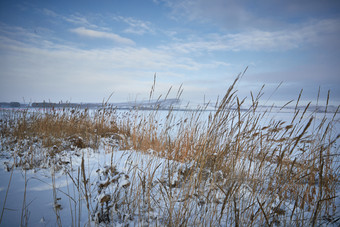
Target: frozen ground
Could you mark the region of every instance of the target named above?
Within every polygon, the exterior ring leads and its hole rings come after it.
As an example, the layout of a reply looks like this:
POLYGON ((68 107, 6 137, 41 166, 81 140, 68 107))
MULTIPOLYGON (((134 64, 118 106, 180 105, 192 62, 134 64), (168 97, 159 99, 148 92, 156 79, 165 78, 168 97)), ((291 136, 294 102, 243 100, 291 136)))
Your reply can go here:
MULTIPOLYGON (((72 151, 65 151, 60 153, 46 162, 41 162, 41 166, 36 166, 32 169, 23 167, 13 168, 14 164, 10 153, 3 154, 1 158, 0 183, 0 202, 4 207, 1 226, 19 226, 27 223, 30 226, 55 226, 60 224, 63 226, 83 226, 91 222, 94 226, 94 220, 98 222, 101 204, 101 200, 104 196, 109 195, 109 190, 116 190, 124 193, 129 187, 131 183, 130 181, 131 171, 135 171, 138 167, 139 171, 144 171, 145 165, 164 164, 164 160, 148 155, 144 155, 135 151, 130 151, 112 150, 108 154, 108 145, 104 145, 106 141, 102 141, 103 145, 97 152, 89 148, 82 149, 76 148, 72 151), (92 197, 88 199, 91 211, 97 211, 97 216, 93 216, 89 217, 85 195, 83 178, 81 172, 82 157, 84 161, 86 180, 88 180, 87 189, 92 197), (115 181, 110 183, 112 185, 100 186, 113 179, 114 177, 115 181), (110 167, 113 162, 113 169, 110 167)), ((117 218, 116 223, 113 219, 111 223, 119 224, 127 221, 121 218, 117 218)), ((161 174, 159 172, 155 177, 160 178, 161 174)))
MULTIPOLYGON (((154 155, 150 149, 150 154, 145 154, 132 150, 119 150, 115 140, 103 139, 100 148, 95 151, 90 148, 80 149, 75 147, 71 150, 63 151, 47 160, 42 156, 36 156, 36 165, 32 168, 19 159, 25 160, 28 151, 24 152, 15 162, 10 152, 3 152, 1 157, 0 182, 0 203, 3 207, 3 213, 1 226, 18 226, 22 225, 35 226, 86 226, 89 222, 91 226, 98 225, 138 225, 142 224, 153 225, 165 225, 164 220, 157 214, 164 213, 167 205, 160 199, 162 192, 151 196, 157 200, 157 207, 149 207, 152 202, 144 201, 142 207, 136 207, 140 201, 133 201, 149 197, 140 195, 146 193, 149 184, 160 184, 165 189, 179 183, 181 170, 185 171, 186 165, 160 158, 154 155), (165 177, 172 168, 177 172, 172 175, 170 185, 165 177), (86 190, 82 173, 82 159, 85 168, 86 190), (149 180, 150 172, 153 178, 151 183, 142 180, 149 180), (14 162, 18 163, 16 169, 14 162), (144 182, 144 186, 138 185, 144 182), (146 190, 144 191, 132 191, 134 190, 146 190), (132 206, 127 208, 126 204, 132 206), (89 198, 85 199, 87 194, 89 198), (135 195, 135 198, 129 197, 135 195), (86 207, 89 202, 89 208, 86 207)), ((153 189, 147 193, 157 193, 157 189, 153 189)), ((176 197, 180 199, 179 191, 176 197)), ((37 143, 36 148, 41 149, 37 143)))
MULTIPOLYGON (((198 169, 192 162, 180 163, 158 157, 156 153, 150 150, 146 154, 133 150, 120 150, 119 141, 111 138, 103 138, 98 149, 71 147, 60 151, 53 156, 45 156, 46 152, 38 140, 28 146, 29 141, 22 141, 19 145, 13 141, 13 147, 4 147, 7 138, 1 138, 0 171, 0 190, 1 226, 84 226, 88 225, 111 226, 149 226, 178 225, 182 224, 186 225, 221 226, 235 225, 229 217, 234 215, 235 210, 224 207, 224 200, 227 196, 228 190, 233 188, 233 183, 227 182, 222 173, 207 171, 199 187, 184 187, 188 174, 197 175, 198 169), (169 223, 173 215, 177 215, 178 220, 184 211, 182 223, 169 223), (32 152, 36 153, 33 160, 29 161, 35 165, 28 164, 27 160, 32 152), (23 152, 16 151, 23 148, 23 152)), ((289 219, 301 218, 300 214, 306 219, 311 218, 311 211, 302 211, 297 208, 292 217, 287 214, 294 208, 294 201, 284 201, 282 205, 278 197, 276 202, 272 201, 273 211, 268 218, 274 220, 277 226, 284 226, 289 223, 289 219), (275 210, 276 205, 284 208, 280 210, 275 210)), ((260 204, 267 200, 267 195, 252 191, 247 184, 243 183, 235 187, 238 191, 236 199, 243 205, 252 205, 254 210, 260 210, 260 205, 248 204, 247 200, 257 200, 260 204)), ((340 207, 340 189, 336 194, 336 212, 334 217, 325 217, 317 223, 326 226, 339 226, 340 207)), ((254 225, 261 226, 266 223, 262 220, 255 220, 254 225)), ((257 163, 253 162, 250 171, 254 171, 257 163)), ((269 164, 268 173, 272 170, 269 164)), ((247 160, 241 164, 247 163, 251 163, 247 160)))

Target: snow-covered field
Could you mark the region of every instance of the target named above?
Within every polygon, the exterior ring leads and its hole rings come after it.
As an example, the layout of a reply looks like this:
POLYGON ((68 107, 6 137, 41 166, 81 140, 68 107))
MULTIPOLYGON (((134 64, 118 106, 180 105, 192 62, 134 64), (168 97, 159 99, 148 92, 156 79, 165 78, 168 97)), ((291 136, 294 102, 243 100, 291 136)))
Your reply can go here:
MULTIPOLYGON (((131 187, 136 173, 140 176, 146 175, 151 171, 156 170, 154 177, 155 181, 163 179, 165 174, 164 169, 167 164, 166 160, 132 150, 128 151, 119 150, 107 140, 102 140, 102 146, 96 151, 89 148, 81 149, 77 148, 71 152, 69 151, 61 152, 46 163, 29 170, 18 168, 10 169, 13 165, 12 158, 2 156, 0 174, 1 180, 0 187, 1 203, 5 208, 1 226, 19 226, 27 222, 29 226, 53 226, 61 224, 63 226, 83 226, 89 223, 94 226, 96 222, 107 223, 112 225, 141 223, 145 218, 145 223, 153 224, 160 223, 157 219, 157 208, 154 214, 150 212, 144 217, 133 217, 123 204, 125 199, 133 203, 134 197, 125 197, 144 192, 133 192, 131 187), (91 196, 88 200, 91 213, 88 212, 83 177, 81 171, 82 158, 84 161, 87 191, 91 196), (107 217, 111 208, 114 212, 107 217), (111 207, 114 200, 116 207, 111 207)), ((163 209, 165 204, 159 204, 163 209)))
MULTIPOLYGON (((122 145, 122 135, 115 134, 107 137, 101 137, 96 148, 77 146, 76 138, 67 138, 58 146, 44 147, 39 137, 18 140, 3 136, 1 137, 0 170, 0 205, 1 217, 0 226, 144 226, 264 226, 268 224, 276 226, 291 226, 293 222, 297 225, 310 226, 317 211, 317 225, 328 226, 340 226, 340 189, 338 179, 333 180, 333 198, 319 197, 330 201, 331 207, 319 206, 313 202, 303 205, 305 200, 318 201, 303 194, 297 196, 303 197, 301 206, 301 198, 292 199, 293 189, 289 188, 284 189, 289 195, 283 198, 281 189, 269 190, 271 177, 276 177, 278 165, 264 158, 260 160, 248 155, 237 159, 233 162, 226 162, 230 170, 229 175, 220 170, 215 171, 208 163, 204 166, 195 160, 176 161, 168 159, 151 149, 142 152, 122 145)), ((319 194, 320 180, 316 175, 313 184, 308 183, 312 178, 299 177, 298 187, 303 187, 317 198, 319 194)), ((273 112, 259 123, 266 127, 272 118, 284 121, 290 121, 293 111, 277 113, 273 112)), ((336 142, 332 144, 335 151, 332 166, 336 178, 339 178, 339 148, 336 142)), ((324 118, 324 114, 313 114, 315 121, 311 127, 314 131, 324 118)), ((296 171, 295 159, 286 171, 290 173, 296 171)), ((165 120, 168 112, 159 112, 159 118, 165 120)), ((339 134, 339 123, 332 130, 335 135, 339 134)), ((290 181, 281 174, 283 182, 290 181)), ((301 120, 308 124, 307 117, 301 120)), ((177 115, 185 115, 180 110, 177 115)), ((203 112, 208 116, 209 112, 203 112)))
MULTIPOLYGON (((42 157, 37 159, 40 166, 25 170, 25 166, 11 169, 14 164, 10 154, 2 156, 0 175, 1 179, 0 188, 1 202, 5 208, 1 226, 18 226, 22 225, 37 226, 53 226, 58 225, 65 226, 104 225, 115 226, 166 225, 169 219, 167 209, 174 209, 174 214, 181 212, 181 208, 191 200, 189 205, 193 216, 192 224, 196 225, 203 224, 199 219, 204 216, 205 199, 196 194, 197 198, 187 198, 186 194, 180 186, 185 183, 185 176, 190 168, 194 168, 191 162, 184 164, 158 157, 151 149, 148 154, 132 150, 119 150, 115 140, 103 139, 100 148, 95 151, 89 148, 82 149, 76 148, 72 151, 61 152, 49 160, 39 161, 42 157), (85 186, 81 168, 83 159, 85 168, 86 186, 90 198, 86 199, 85 186), (87 206, 89 202, 89 213, 87 206)), ((213 202, 217 209, 221 209, 223 197, 221 192, 216 194, 213 202)), ((202 190, 208 191, 211 185, 207 184, 202 190)), ((216 219, 212 217, 212 223, 216 223, 216 219)))

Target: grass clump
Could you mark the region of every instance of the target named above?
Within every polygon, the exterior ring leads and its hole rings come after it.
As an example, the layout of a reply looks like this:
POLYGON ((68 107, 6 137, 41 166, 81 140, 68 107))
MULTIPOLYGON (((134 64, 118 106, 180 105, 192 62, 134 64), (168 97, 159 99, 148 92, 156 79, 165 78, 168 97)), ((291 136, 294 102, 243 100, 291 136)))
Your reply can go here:
POLYGON ((1 133, 4 138, 8 136, 17 140, 23 140, 29 138, 41 139, 43 147, 59 146, 64 139, 68 139, 75 146, 79 148, 92 147, 98 146, 98 138, 110 136, 121 133, 117 126, 114 111, 116 110, 106 108, 98 109, 91 113, 88 109, 74 108, 70 109, 64 108, 63 109, 47 108, 48 109, 41 110, 29 109, 16 111, 11 118, 2 119, 1 133))
MULTIPOLYGON (((206 114, 206 106, 193 112, 189 111, 186 116, 178 119, 171 109, 165 119, 159 119, 157 110, 130 124, 130 135, 132 139, 134 149, 146 151, 153 150, 160 156, 183 163, 193 160, 194 164, 183 176, 182 192, 188 197, 196 196, 201 204, 206 204, 210 216, 208 225, 222 222, 226 215, 226 222, 238 226, 250 226, 265 223, 271 226, 276 224, 291 225, 316 225, 334 221, 338 222, 340 217, 336 212, 336 206, 335 201, 339 187, 338 147, 336 143, 340 136, 336 134, 335 127, 338 123, 337 110, 331 115, 327 113, 328 97, 324 114, 309 110, 310 104, 303 108, 299 107, 300 95, 289 120, 270 118, 274 107, 264 109, 260 106, 261 90, 255 98, 251 93, 252 104, 249 108, 243 106, 245 100, 240 100, 236 94, 235 87, 239 79, 238 77, 231 86, 221 101, 216 103, 216 110, 210 113, 207 120, 202 117, 206 114), (221 192, 224 199, 218 202, 223 205, 213 205, 214 197, 221 192), (207 179, 209 183, 209 188, 206 192, 207 179), (321 120, 315 120, 321 116, 321 120)), ((169 224, 179 225, 191 219, 191 212, 188 203, 183 203, 178 214, 169 204, 169 224)), ((175 176, 178 172, 174 172, 169 176, 175 176)))

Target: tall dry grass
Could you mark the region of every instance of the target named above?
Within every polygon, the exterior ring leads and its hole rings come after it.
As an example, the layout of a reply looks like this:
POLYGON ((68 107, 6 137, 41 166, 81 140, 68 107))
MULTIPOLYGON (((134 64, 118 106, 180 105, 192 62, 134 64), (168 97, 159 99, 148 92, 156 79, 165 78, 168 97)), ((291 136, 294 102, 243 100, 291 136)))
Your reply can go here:
MULTIPOLYGON (((309 111, 310 102, 304 109, 299 108, 301 93, 298 98, 290 120, 286 121, 271 119, 266 125, 262 125, 271 114, 272 108, 259 111, 261 90, 256 97, 251 94, 253 104, 247 108, 243 107, 244 100, 238 99, 235 87, 240 77, 238 77, 230 87, 222 100, 216 104, 216 110, 209 115, 208 121, 202 120, 202 115, 206 110, 205 106, 193 112, 189 111, 185 117, 178 119, 171 108, 165 119, 157 119, 158 109, 129 123, 129 133, 134 149, 143 151, 154 150, 159 156, 185 163, 194 160, 195 166, 186 173, 184 191, 189 197, 200 188, 204 187, 206 179, 210 179, 211 189, 212 194, 216 193, 216 188, 225 195, 222 208, 215 210, 213 214, 229 212, 230 221, 236 225, 252 225, 260 223, 271 225, 282 223, 298 225, 310 225, 314 226, 328 220, 339 221, 340 216, 336 214, 336 206, 335 201, 339 183, 338 152, 339 148, 336 143, 340 136, 336 134, 334 127, 338 124, 337 111, 329 118, 327 110, 329 94, 327 98, 325 111, 322 119, 316 122, 316 112, 309 111), (248 196, 240 195, 240 191, 245 191, 248 196), (288 207, 287 202, 294 205, 288 207), (198 175, 193 173, 198 170, 198 175)), ((189 220, 192 213, 188 212, 188 204, 184 203, 179 210, 184 213, 168 215, 172 219, 189 220)), ((174 222, 170 219, 168 223, 178 225, 183 222, 174 222)), ((169 212, 175 212, 170 205, 169 212)))
POLYGON ((42 110, 28 109, 15 111, 10 113, 11 117, 2 119, 1 130, 1 135, 4 137, 9 136, 17 140, 21 140, 29 138, 34 138, 41 139, 44 146, 49 147, 60 144, 65 138, 73 139, 76 145, 81 148, 88 147, 93 147, 97 146, 98 138, 113 135, 111 134, 121 133, 116 124, 116 119, 115 110, 112 108, 102 108, 95 111, 92 113, 89 109, 75 108, 70 109, 66 108, 61 109, 47 108, 42 110), (80 137, 80 140, 75 140, 80 137))
MULTIPOLYGON (((132 149, 153 154, 168 159, 168 167, 164 172, 165 179, 155 179, 156 168, 150 168, 141 173, 135 170, 129 190, 125 191, 124 206, 132 215, 138 213, 150 213, 160 202, 153 199, 154 190, 158 191, 166 208, 160 207, 163 217, 161 223, 171 226, 190 225, 222 225, 251 226, 264 224, 269 226, 278 225, 315 226, 321 223, 338 223, 340 218, 336 211, 336 194, 339 186, 338 147, 336 143, 339 137, 333 127, 338 124, 337 110, 330 119, 327 114, 328 96, 324 115, 320 121, 316 122, 316 113, 309 111, 310 103, 303 109, 299 108, 301 93, 296 102, 294 111, 289 121, 269 118, 273 108, 263 109, 260 105, 262 90, 255 96, 251 93, 252 105, 245 108, 244 101, 239 99, 235 88, 242 75, 240 75, 229 88, 223 98, 216 102, 216 110, 209 112, 208 120, 204 118, 207 112, 207 106, 200 107, 194 111, 188 111, 180 115, 171 107, 164 118, 157 105, 153 111, 146 112, 136 109, 119 116, 115 108, 106 104, 102 108, 91 113, 86 109, 49 109, 37 112, 26 110, 3 119, 1 123, 1 135, 12 139, 12 144, 24 140, 41 140, 44 147, 60 147, 65 139, 72 141, 73 145, 79 148, 90 147, 97 148, 101 137, 109 136, 120 140, 120 149, 132 149), (170 159, 182 163, 190 163, 189 167, 181 170, 170 165, 170 159)), ((155 81, 150 93, 150 101, 153 96, 155 88, 155 81)), ((175 98, 180 97, 183 90, 179 89, 175 98)), ((82 179, 86 190, 85 170, 82 179)), ((168 97, 169 91, 163 99, 168 97)))

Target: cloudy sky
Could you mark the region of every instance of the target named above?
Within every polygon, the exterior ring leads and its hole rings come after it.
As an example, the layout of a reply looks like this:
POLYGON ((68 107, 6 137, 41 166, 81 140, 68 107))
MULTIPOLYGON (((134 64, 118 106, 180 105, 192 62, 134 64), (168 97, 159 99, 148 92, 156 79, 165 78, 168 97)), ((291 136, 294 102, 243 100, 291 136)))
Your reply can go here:
POLYGON ((87 0, 77 1, 61 0, 55 1, 37 0, 23 1, 0 1, 0 101, 36 102, 41 100, 80 102, 100 102, 113 92, 112 102, 140 100, 147 99, 153 82, 154 73, 157 74, 156 94, 165 93, 173 85, 172 97, 176 95, 176 91, 182 83, 184 90, 182 99, 195 103, 210 100, 215 101, 218 96, 223 96, 228 87, 240 72, 249 67, 237 88, 241 97, 250 97, 250 91, 256 94, 265 83, 265 93, 274 102, 278 103, 296 99, 302 88, 304 100, 315 101, 320 86, 322 99, 327 96, 327 91, 331 89, 331 102, 338 104, 340 100, 340 0, 302 0, 298 1, 272 0, 247 1, 239 0, 103 0, 99 1, 87 0), (279 90, 272 94, 281 82, 279 90))

